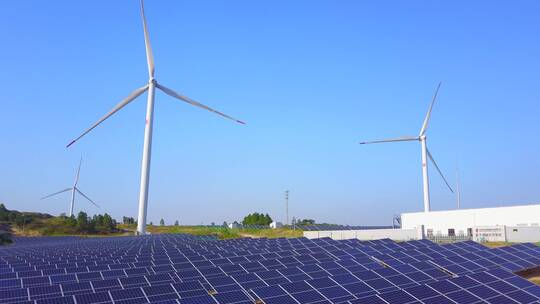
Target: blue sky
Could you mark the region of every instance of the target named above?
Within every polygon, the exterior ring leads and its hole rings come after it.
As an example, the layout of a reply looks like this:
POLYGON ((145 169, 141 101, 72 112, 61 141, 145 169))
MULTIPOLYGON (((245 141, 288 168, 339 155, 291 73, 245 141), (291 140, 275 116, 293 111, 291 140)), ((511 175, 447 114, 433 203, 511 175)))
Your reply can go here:
MULTIPOLYGON (((284 216, 283 190, 290 189, 290 216, 344 224, 390 224, 393 214, 422 210, 421 165, 420 144, 415 142, 367 146, 358 145, 359 141, 418 133, 437 82, 443 82, 428 132, 428 146, 451 183, 455 184, 456 163, 461 169, 462 207, 481 207, 540 202, 540 161, 539 102, 540 4, 536 1, 415 1, 146 1, 146 9, 158 81, 208 105, 248 122, 244 127, 178 101, 158 92, 156 98, 153 154, 148 220, 194 224, 229 221, 254 211, 267 212, 281 221, 284 216)), ((39 197, 71 185, 80 155, 84 155, 80 188, 103 207, 99 210, 79 198, 75 207, 92 213, 105 211, 120 219, 123 215, 136 217, 146 102, 141 97, 67 150, 65 145, 133 90, 147 81, 143 36, 138 1, 0 1, 1 68, 0 175, 0 200, 10 208, 59 214, 68 210, 69 194, 41 201, 39 197)), ((439 210, 455 207, 456 197, 448 192, 436 172, 431 170, 432 209, 439 210)))

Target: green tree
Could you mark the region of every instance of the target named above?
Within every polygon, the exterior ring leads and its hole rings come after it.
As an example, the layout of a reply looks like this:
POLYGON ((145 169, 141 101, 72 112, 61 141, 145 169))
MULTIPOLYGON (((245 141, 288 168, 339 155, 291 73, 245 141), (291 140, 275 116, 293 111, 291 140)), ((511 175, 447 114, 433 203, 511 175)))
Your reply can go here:
POLYGON ((271 217, 267 214, 266 214, 262 220, 265 223, 262 225, 270 225, 273 221, 271 217))
POLYGON ((257 213, 259 212, 255 212, 246 216, 245 216, 242 222, 243 225, 268 225, 273 221, 271 217, 267 214, 257 213))
POLYGON ((174 224, 175 226, 179 226, 179 222, 177 219, 174 224))
POLYGON ((103 216, 101 215, 94 215, 93 220, 93 222, 94 226, 101 227, 105 226, 103 224, 103 216))
POLYGON ((0 204, 0 221, 7 221, 9 217, 9 210, 7 210, 4 204, 0 204))
POLYGON ((135 221, 133 217, 128 217, 124 216, 123 219, 123 223, 126 224, 135 224, 135 221))
POLYGON ((90 225, 89 224, 88 217, 86 213, 82 211, 80 211, 77 217, 77 223, 78 229, 82 232, 87 232, 89 228, 90 225))
POLYGON ((315 220, 311 219, 303 219, 303 220, 299 218, 299 219, 296 220, 296 224, 299 225, 313 225, 315 224, 315 220))
POLYGON ((160 222, 160 226, 165 226, 165 223, 163 218, 161 218, 160 222))
POLYGON ((102 225, 103 229, 108 232, 110 232, 116 229, 116 224, 112 217, 106 213, 103 216, 102 225))

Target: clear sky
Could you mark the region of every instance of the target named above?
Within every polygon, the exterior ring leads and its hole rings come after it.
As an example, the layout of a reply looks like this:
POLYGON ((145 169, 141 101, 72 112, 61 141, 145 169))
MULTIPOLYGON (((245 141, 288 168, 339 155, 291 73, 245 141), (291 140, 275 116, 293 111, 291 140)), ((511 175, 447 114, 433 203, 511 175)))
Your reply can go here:
MULTIPOLYGON (((146 10, 158 81, 208 105, 247 122, 243 127, 157 92, 148 220, 194 224, 229 221, 254 211, 268 212, 280 221, 284 216, 284 190, 290 189, 290 216, 344 224, 390 224, 393 214, 423 210, 420 143, 414 142, 361 146, 359 141, 418 133, 437 82, 443 82, 427 135, 429 148, 453 186, 457 163, 461 171, 462 207, 483 207, 540 202, 539 72, 540 68, 540 1, 163 1, 147 0, 146 10)), ((79 157, 84 157, 79 188, 102 206, 101 210, 78 198, 75 211, 107 212, 118 218, 137 215, 140 172, 146 100, 142 96, 69 149, 64 146, 136 88, 148 81, 138 0, 120 1, 0 1, 0 84, 0 201, 13 209, 41 211, 56 214, 68 211, 69 193, 40 202, 39 197, 72 185, 79 157)), ((455 208, 456 198, 445 187, 435 170, 431 170, 432 209, 455 208)))

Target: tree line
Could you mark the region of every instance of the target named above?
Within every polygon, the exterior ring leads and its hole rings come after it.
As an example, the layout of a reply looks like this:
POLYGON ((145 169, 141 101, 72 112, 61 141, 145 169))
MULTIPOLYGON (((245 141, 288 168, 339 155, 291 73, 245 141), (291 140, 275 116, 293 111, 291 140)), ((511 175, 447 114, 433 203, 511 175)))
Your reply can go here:
POLYGON ((101 214, 97 214, 91 217, 87 215, 88 214, 82 211, 75 216, 70 217, 63 214, 46 222, 40 230, 45 234, 106 234, 116 232, 118 232, 117 223, 108 213, 101 214))

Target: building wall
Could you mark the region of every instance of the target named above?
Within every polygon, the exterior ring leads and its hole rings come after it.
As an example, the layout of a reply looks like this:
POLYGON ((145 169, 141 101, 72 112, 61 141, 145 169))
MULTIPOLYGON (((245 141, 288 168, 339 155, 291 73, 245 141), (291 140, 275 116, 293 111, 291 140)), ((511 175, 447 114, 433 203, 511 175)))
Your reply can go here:
POLYGON ((540 227, 505 227, 506 233, 506 242, 536 242, 540 241, 540 227))
POLYGON ((454 229, 456 235, 468 233, 468 228, 472 228, 478 226, 502 226, 535 227, 540 226, 540 205, 526 205, 522 206, 500 207, 491 208, 465 209, 456 210, 409 213, 401 214, 402 228, 407 229, 411 229, 424 224, 427 235, 430 231, 435 235, 439 234, 444 235, 448 235, 448 229, 454 229))

